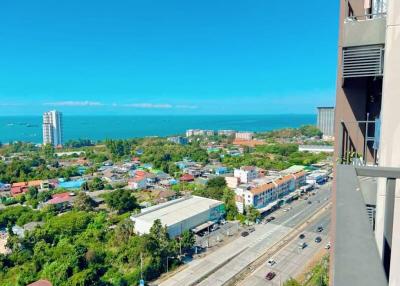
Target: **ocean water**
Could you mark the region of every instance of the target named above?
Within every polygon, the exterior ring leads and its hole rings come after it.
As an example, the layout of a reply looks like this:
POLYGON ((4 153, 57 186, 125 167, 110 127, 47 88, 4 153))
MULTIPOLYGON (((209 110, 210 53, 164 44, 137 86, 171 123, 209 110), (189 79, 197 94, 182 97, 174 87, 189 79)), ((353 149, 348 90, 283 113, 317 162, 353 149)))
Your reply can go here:
MULTIPOLYGON (((77 139, 81 138, 94 140, 115 139, 121 139, 150 136, 164 136, 182 134, 188 129, 230 129, 244 131, 264 131, 290 127, 298 127, 305 124, 316 124, 316 115, 310 114, 303 115, 285 114, 279 115, 222 115, 186 116, 63 116, 64 134, 64 140, 77 139)), ((42 139, 42 116, 2 116, 0 119, 0 142, 6 143, 14 141, 21 141, 37 143, 41 143, 42 139)))

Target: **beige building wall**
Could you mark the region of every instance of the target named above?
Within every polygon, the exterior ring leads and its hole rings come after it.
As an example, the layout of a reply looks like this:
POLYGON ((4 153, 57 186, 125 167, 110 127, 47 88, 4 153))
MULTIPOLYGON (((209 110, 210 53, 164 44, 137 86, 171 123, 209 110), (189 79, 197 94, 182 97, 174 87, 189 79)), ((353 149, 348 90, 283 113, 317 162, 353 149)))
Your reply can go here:
MULTIPOLYGON (((388 7, 386 37, 383 88, 381 115, 382 123, 379 156, 379 165, 386 167, 400 167, 400 115, 399 111, 400 105, 400 1, 396 0, 388 0, 388 7)), ((383 255, 384 236, 391 247, 391 256, 389 282, 389 286, 400 285, 400 180, 397 180, 395 194, 394 211, 390 205, 385 206, 386 198, 387 194, 385 181, 378 181, 378 189, 376 227, 375 233, 379 251, 383 255), (390 229, 392 224, 384 221, 385 213, 393 214, 393 229, 390 229)))

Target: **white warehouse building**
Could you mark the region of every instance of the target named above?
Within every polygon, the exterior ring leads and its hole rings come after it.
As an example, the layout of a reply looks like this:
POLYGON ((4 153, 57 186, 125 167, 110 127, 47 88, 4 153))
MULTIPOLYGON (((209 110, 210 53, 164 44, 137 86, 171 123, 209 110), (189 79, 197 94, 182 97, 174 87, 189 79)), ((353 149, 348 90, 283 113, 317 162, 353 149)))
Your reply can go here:
POLYGON ((162 224, 167 226, 168 232, 171 238, 178 236, 184 231, 194 229, 198 226, 210 222, 210 224, 221 219, 225 212, 224 204, 220 201, 196 196, 190 196, 163 203, 143 209, 141 213, 131 216, 131 220, 135 222, 135 229, 138 234, 148 234, 156 219, 160 219, 162 224))

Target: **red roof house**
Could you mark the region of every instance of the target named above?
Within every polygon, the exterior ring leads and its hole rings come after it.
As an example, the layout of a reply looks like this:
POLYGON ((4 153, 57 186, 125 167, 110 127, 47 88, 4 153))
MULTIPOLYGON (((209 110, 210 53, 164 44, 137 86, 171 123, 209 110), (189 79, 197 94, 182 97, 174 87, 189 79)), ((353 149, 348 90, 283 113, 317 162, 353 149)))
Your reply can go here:
POLYGON ((189 182, 194 181, 194 176, 189 174, 184 174, 180 177, 180 181, 185 182, 189 182))

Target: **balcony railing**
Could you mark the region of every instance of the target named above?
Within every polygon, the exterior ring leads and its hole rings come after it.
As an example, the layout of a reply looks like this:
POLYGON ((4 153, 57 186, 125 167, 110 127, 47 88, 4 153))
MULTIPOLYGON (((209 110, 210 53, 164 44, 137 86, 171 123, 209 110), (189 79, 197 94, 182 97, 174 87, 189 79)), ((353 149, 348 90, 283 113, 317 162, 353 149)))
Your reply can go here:
MULTIPOLYGON (((400 179, 400 168, 372 167, 337 164, 336 172, 336 210, 334 250, 333 280, 334 285, 377 286, 388 285, 388 279, 390 266, 391 242, 391 238, 392 229, 387 229, 389 234, 384 237, 385 242, 384 245, 382 259, 379 254, 374 232, 374 225, 371 221, 371 209, 376 209, 376 204, 374 201, 377 195, 376 183, 373 188, 366 187, 365 180, 363 185, 357 177, 378 178, 384 178, 386 181, 386 201, 384 213, 384 225, 392 228, 394 203, 395 195, 396 179, 400 179)), ((376 221, 373 216, 372 221, 376 221)))
POLYGON ((339 150, 338 155, 339 163, 343 164, 366 165, 377 165, 378 161, 378 157, 377 155, 379 147, 380 119, 370 121, 367 114, 367 120, 363 121, 354 121, 348 122, 342 121, 339 126, 339 150))

